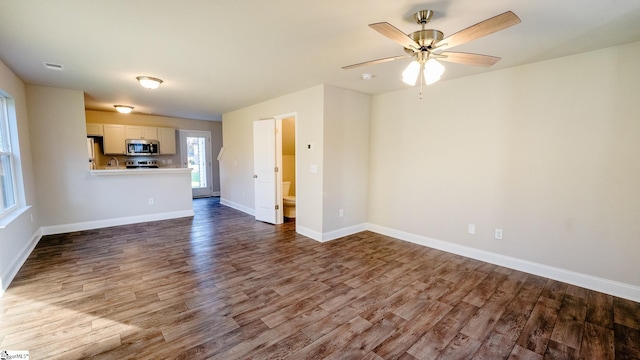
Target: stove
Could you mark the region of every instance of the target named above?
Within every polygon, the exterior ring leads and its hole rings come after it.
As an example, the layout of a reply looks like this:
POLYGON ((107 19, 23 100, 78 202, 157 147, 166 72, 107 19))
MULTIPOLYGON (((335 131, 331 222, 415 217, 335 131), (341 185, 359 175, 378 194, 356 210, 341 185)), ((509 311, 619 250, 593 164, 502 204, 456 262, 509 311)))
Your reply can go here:
POLYGON ((133 160, 127 160, 126 163, 126 168, 159 168, 157 160, 145 160, 135 159, 133 160))

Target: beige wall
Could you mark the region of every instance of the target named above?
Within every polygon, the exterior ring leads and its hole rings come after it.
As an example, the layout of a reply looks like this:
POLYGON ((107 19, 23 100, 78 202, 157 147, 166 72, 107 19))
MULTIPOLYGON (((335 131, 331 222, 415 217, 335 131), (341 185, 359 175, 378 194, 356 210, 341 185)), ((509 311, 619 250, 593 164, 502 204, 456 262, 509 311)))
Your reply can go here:
POLYGON ((636 43, 441 83, 428 87, 421 101, 415 88, 373 97, 371 129, 371 159, 369 201, 369 222, 387 228, 582 274, 640 287, 640 159, 640 73, 637 69, 640 43, 636 43), (504 240, 494 240, 494 228, 504 228, 504 240), (468 223, 476 224, 476 235, 467 234, 468 223))
POLYGON ((289 181, 290 185, 289 196, 295 196, 296 186, 296 175, 295 158, 296 146, 295 139, 296 135, 295 128, 295 118, 292 117, 288 118, 282 119, 282 177, 283 181, 289 181))
MULTIPOLYGON (((290 187, 288 195, 295 196, 296 186, 296 182, 295 175, 296 177, 295 160, 295 155, 282 155, 282 178, 283 182, 286 181, 290 182, 290 187)), ((287 195, 286 193, 282 195, 287 195)))
POLYGON ((37 181, 37 195, 40 205, 38 213, 42 221, 42 225, 50 225, 74 222, 77 213, 67 205, 80 206, 79 212, 90 212, 91 204, 84 201, 87 195, 88 188, 80 181, 88 174, 88 163, 86 157, 86 130, 84 122, 84 95, 82 91, 27 85, 27 91, 31 128, 31 138, 33 142, 33 151, 35 174, 37 181))
POLYGON ((370 96, 326 85, 322 85, 242 109, 223 115, 223 133, 225 153, 221 165, 222 180, 221 189, 223 202, 250 213, 254 209, 252 124, 254 120, 292 113, 296 113, 296 169, 297 173, 296 192, 296 225, 298 232, 318 240, 326 240, 364 229, 366 218, 370 96), (316 173, 311 172, 312 164, 318 169, 316 173), (344 216, 339 218, 339 209, 343 209, 344 216))
POLYGON ((9 116, 14 118, 17 128, 12 129, 12 133, 18 137, 12 145, 18 145, 19 149, 15 154, 16 175, 20 184, 19 188, 24 190, 19 193, 18 200, 22 210, 19 214, 13 213, 0 220, 3 225, 0 229, 0 295, 4 292, 22 264, 26 259, 39 238, 38 232, 40 221, 37 215, 38 204, 36 199, 35 182, 33 168, 30 137, 29 136, 30 128, 28 116, 25 86, 21 80, 8 68, 0 61, 0 93, 4 96, 9 98, 11 110, 9 116))
POLYGON ((130 222, 144 221, 192 212, 190 188, 187 182, 183 187, 180 175, 112 176, 98 176, 90 174, 88 165, 86 145, 86 127, 84 105, 84 94, 80 91, 39 86, 27 85, 27 94, 36 183, 37 187, 38 213, 45 233, 53 233, 115 225, 130 222), (148 197, 152 197, 156 200, 153 206, 148 205, 148 197))
POLYGON ((223 115, 223 130, 224 154, 220 162, 221 172, 221 202, 252 214, 254 205, 253 160, 253 121, 268 118, 295 113, 297 134, 296 149, 297 172, 296 209, 297 213, 296 226, 303 231, 314 234, 322 234, 322 186, 323 170, 322 166, 323 140, 323 107, 324 85, 308 89, 231 112, 223 115), (308 170, 312 164, 317 166, 318 173, 310 173, 308 170), (316 147, 312 150, 301 150, 311 143, 316 147))
POLYGON ((348 90, 328 86, 325 87, 324 112, 324 175, 323 233, 341 232, 347 229, 362 226, 367 222, 369 150, 369 126, 371 102, 371 96, 348 90), (339 216, 342 208, 343 217, 339 216))

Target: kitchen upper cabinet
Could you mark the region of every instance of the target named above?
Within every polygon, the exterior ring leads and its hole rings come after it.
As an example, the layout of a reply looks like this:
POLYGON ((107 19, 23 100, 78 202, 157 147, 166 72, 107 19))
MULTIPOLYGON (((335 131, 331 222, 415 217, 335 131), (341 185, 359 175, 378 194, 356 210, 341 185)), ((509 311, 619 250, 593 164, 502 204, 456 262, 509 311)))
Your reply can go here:
MULTIPOLYGON (((111 124, 100 124, 103 135, 103 151, 105 155, 121 155, 126 154, 125 139, 134 139, 159 140, 160 155, 173 155, 177 153, 176 140, 176 131, 172 128, 160 128, 144 126, 111 124)), ((89 129, 90 125, 98 125, 87 123, 87 132, 89 136, 99 136, 91 134, 89 129)))
POLYGON ((171 128, 157 128, 158 139, 159 143, 159 149, 161 155, 165 154, 169 155, 176 154, 176 138, 175 129, 171 128))
POLYGON ((104 134, 103 130, 103 126, 102 124, 90 123, 86 123, 87 136, 103 136, 104 134))
POLYGON ((105 155, 117 154, 121 155, 126 153, 125 148, 125 125, 105 124, 103 126, 103 151, 105 155))
POLYGON ((156 127, 139 126, 134 126, 127 125, 125 128, 125 133, 126 139, 137 139, 154 140, 158 140, 158 135, 156 127))

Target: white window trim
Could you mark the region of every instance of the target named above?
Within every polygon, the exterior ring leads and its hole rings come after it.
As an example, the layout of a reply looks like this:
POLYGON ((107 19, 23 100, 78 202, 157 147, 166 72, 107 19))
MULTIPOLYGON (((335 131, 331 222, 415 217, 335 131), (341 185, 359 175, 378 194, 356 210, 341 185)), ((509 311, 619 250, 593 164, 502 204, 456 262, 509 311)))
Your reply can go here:
POLYGON ((0 92, 0 111, 2 112, 0 115, 0 136, 3 136, 5 141, 5 149, 0 148, 0 155, 8 155, 9 161, 9 165, 12 176, 11 176, 14 204, 5 209, 3 207, 3 199, 4 193, 0 190, 0 211, 0 220, 5 220, 1 222, 4 224, 8 215, 20 208, 20 200, 18 196, 18 186, 15 159, 15 144, 17 144, 17 139, 12 139, 12 127, 10 123, 9 110, 9 99, 0 92))

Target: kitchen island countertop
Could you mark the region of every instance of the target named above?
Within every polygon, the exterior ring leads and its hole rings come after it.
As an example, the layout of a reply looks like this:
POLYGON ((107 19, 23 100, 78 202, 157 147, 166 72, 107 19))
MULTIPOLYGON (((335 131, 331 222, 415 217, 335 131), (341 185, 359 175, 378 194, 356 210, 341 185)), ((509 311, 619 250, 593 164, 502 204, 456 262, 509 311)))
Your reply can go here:
POLYGON ((116 169, 102 169, 90 170, 91 175, 100 176, 128 175, 147 175, 166 174, 189 173, 193 170, 190 168, 118 168, 116 169))

